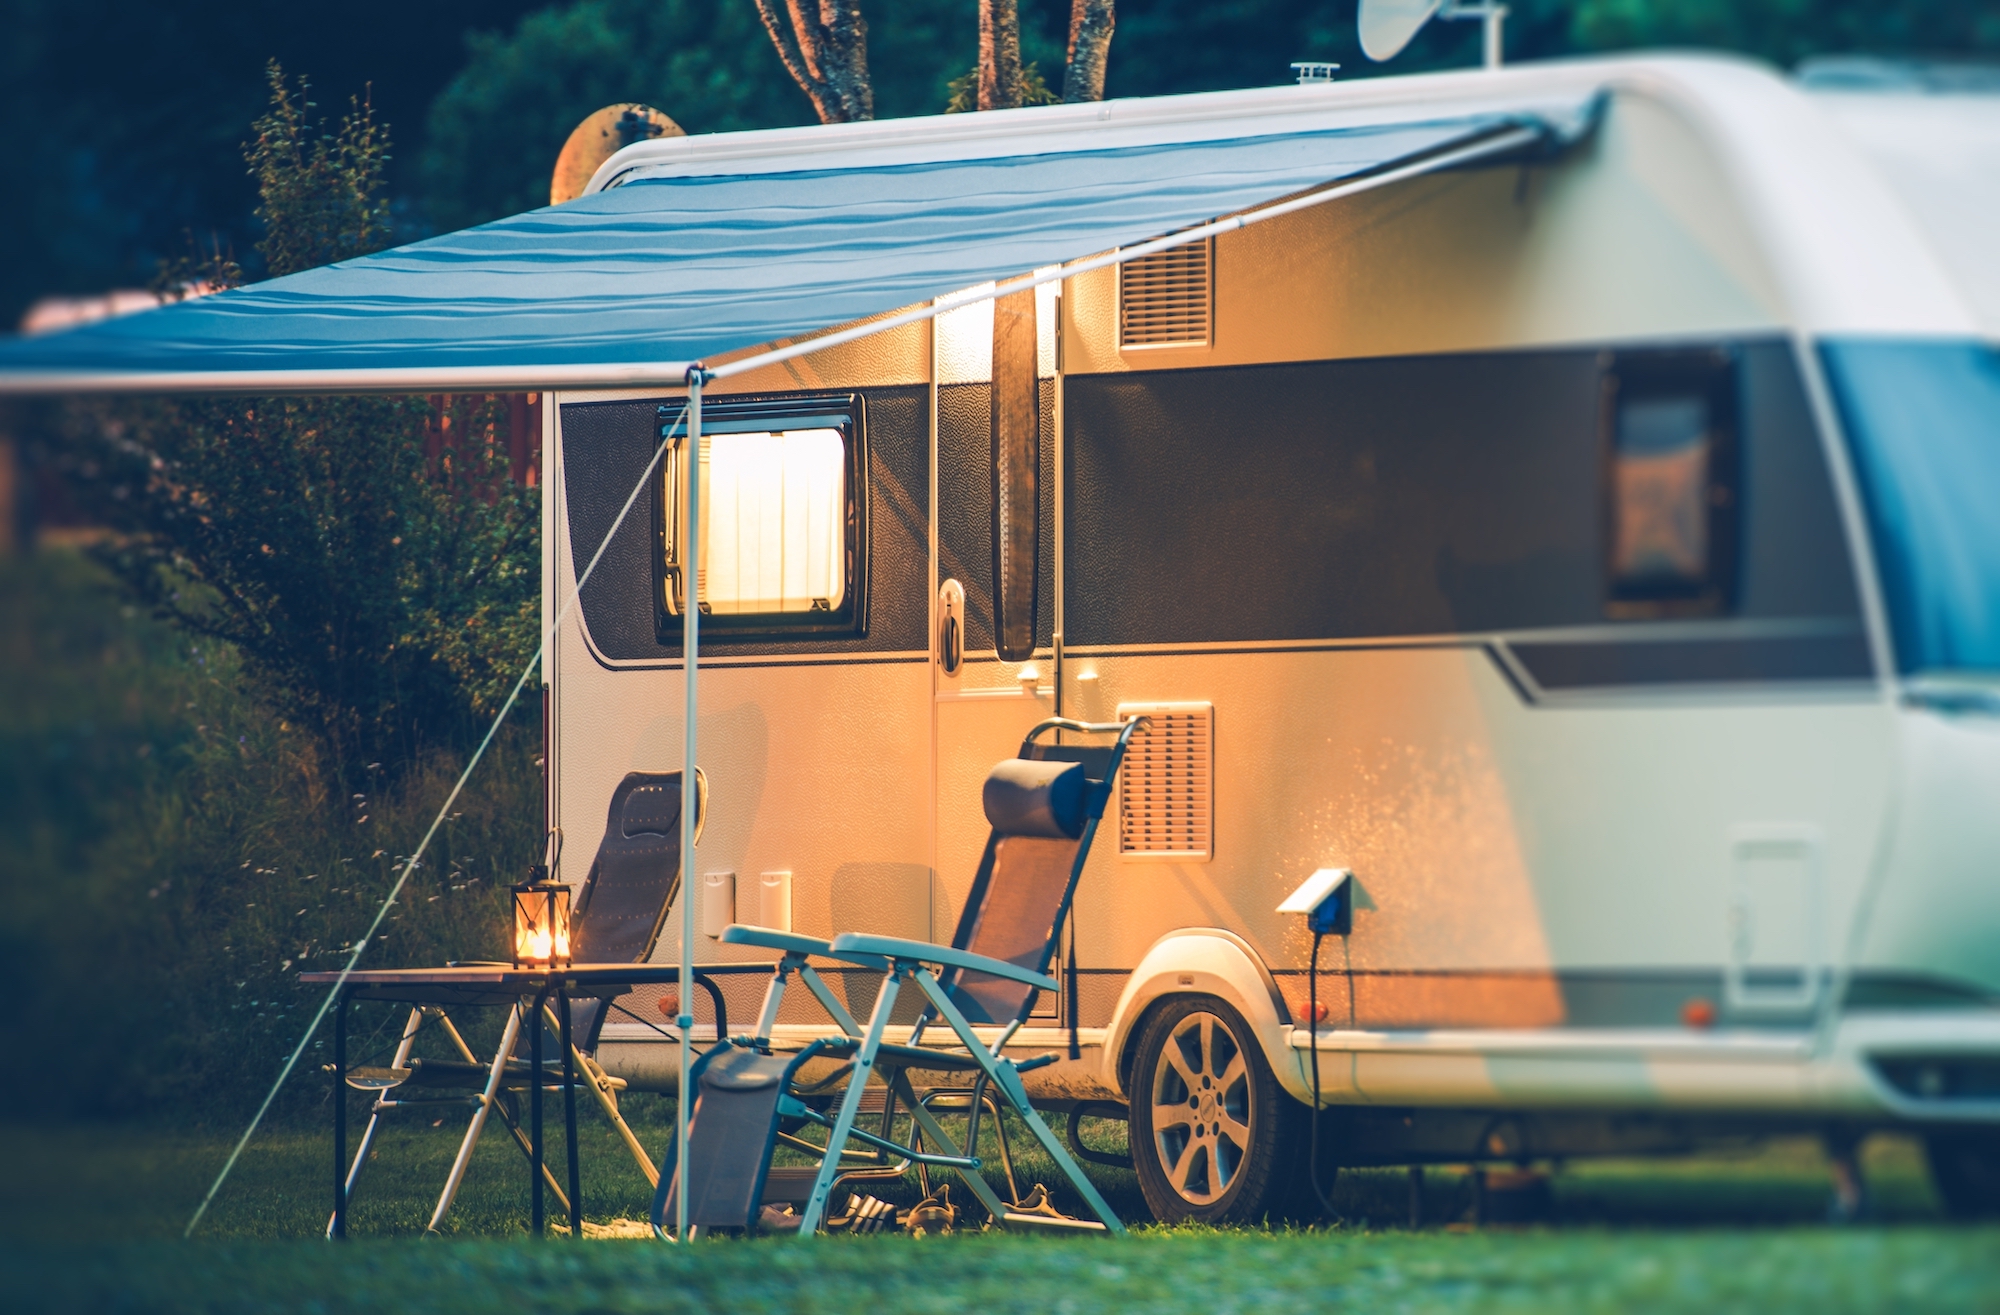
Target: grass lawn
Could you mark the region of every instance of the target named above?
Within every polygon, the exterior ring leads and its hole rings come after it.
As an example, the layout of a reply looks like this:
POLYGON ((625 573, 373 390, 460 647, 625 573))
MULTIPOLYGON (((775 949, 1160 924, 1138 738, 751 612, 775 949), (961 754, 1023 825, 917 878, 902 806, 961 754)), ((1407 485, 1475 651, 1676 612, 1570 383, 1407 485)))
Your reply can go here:
MULTIPOLYGON (((1472 1229, 1458 1220, 1470 1198, 1461 1175, 1432 1172, 1427 1209, 1441 1227, 1405 1229, 1406 1179, 1391 1171, 1343 1174, 1335 1198, 1344 1222, 1319 1229, 1138 1229, 1125 1241, 988 1236, 706 1242, 685 1250, 648 1241, 529 1240, 525 1163, 501 1137, 485 1138, 443 1240, 418 1238, 456 1142, 451 1130, 414 1124, 388 1132, 357 1196, 351 1244, 322 1243, 331 1170, 326 1129, 277 1128, 254 1142, 191 1244, 178 1236, 231 1143, 226 1131, 160 1131, 127 1125, 0 1128, 9 1172, 0 1183, 0 1274, 9 1311, 729 1311, 979 1311, 1554 1310, 2000 1310, 2000 1230, 1941 1224, 1913 1146, 1890 1138, 1872 1142, 1866 1159, 1878 1217, 1866 1227, 1825 1227, 1826 1173, 1815 1147, 1792 1141, 1729 1157, 1571 1164, 1555 1172, 1553 1216, 1536 1227, 1472 1229)), ((642 1218, 651 1193, 630 1160, 595 1117, 585 1117, 581 1145, 591 1219, 642 1218)), ((627 1110, 648 1145, 662 1143, 671 1106, 638 1096, 627 1110)), ((1130 1176, 1103 1171, 1099 1182, 1127 1217, 1141 1217, 1130 1176)), ((1047 1167, 1023 1156, 1024 1177, 1045 1179, 1047 1167)))

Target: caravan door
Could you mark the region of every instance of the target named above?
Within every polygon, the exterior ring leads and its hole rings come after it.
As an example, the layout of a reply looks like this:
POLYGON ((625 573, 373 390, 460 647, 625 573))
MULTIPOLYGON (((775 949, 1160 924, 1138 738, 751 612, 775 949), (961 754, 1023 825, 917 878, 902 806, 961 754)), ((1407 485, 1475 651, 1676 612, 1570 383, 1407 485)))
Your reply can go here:
MULTIPOLYGON (((996 335, 993 302, 940 316, 934 441, 936 561, 932 628, 934 869, 937 875, 934 937, 949 940, 989 835, 980 799, 983 783, 993 764, 1016 755, 1027 730, 1055 712, 1053 649, 1056 475, 1053 403, 1052 352, 1053 291, 1005 300, 999 310, 1019 336, 1011 348, 1005 330, 996 335), (1001 535, 1017 545, 1011 563, 998 562, 994 551, 996 468, 1006 477, 1010 466, 1015 507, 1036 509, 1032 526, 998 517, 1001 535), (1001 387, 1015 393, 1010 408, 995 407, 995 357, 1000 358, 1001 387), (995 442, 996 416, 1012 451, 1006 456, 995 442), (1031 557, 1020 551, 1024 531, 1035 546, 1031 557), (1011 633, 1013 652, 1003 656, 1001 642, 1011 633)), ((1044 998, 1038 1007, 1053 1014, 1060 1002, 1044 998)))

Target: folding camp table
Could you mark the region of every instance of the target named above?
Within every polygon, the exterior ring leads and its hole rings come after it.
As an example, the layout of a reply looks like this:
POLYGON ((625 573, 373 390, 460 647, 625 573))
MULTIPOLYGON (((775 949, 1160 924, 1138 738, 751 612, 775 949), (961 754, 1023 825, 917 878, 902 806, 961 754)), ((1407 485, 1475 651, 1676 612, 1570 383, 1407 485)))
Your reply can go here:
MULTIPOLYGON (((579 964, 560 970, 487 966, 370 970, 342 974, 333 971, 302 973, 302 985, 342 986, 334 1007, 334 1209, 333 1238, 345 1237, 347 1194, 346 1022, 349 1002, 360 999, 449 1006, 513 1006, 531 998, 526 1016, 537 1021, 530 1031, 530 1087, 533 1234, 540 1237, 544 1228, 542 1098, 544 1085, 542 1008, 553 997, 560 1023, 571 1237, 581 1237, 582 1213, 576 1136, 575 1075, 571 1049, 569 1001, 574 998, 616 998, 639 985, 678 983, 681 969, 677 964, 579 964)), ((715 1003, 718 1039, 727 1034, 727 1019, 722 994, 709 977, 744 974, 770 975, 770 963, 747 962, 698 966, 693 976, 715 1003)), ((504 1046, 493 1059, 496 1076, 512 1056, 504 1046)))

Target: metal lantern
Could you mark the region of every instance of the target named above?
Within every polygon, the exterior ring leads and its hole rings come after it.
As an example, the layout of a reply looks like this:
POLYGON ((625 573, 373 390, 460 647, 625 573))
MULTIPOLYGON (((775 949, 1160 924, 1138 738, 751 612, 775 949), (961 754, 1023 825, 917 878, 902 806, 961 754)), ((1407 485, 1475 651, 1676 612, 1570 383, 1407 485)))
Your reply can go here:
POLYGON ((520 968, 562 968, 570 964, 571 890, 565 883, 546 880, 546 869, 536 869, 537 879, 513 887, 514 963, 520 968))

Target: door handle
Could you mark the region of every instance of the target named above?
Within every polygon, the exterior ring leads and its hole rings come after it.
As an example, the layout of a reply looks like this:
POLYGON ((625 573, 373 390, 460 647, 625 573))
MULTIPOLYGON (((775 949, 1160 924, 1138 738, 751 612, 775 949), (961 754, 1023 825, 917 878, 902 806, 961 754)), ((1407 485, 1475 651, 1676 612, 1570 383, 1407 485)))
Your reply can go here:
POLYGON ((935 639, 936 659, 945 675, 955 675, 963 661, 965 596, 963 586, 955 579, 947 579, 939 589, 937 612, 937 632, 935 639))

